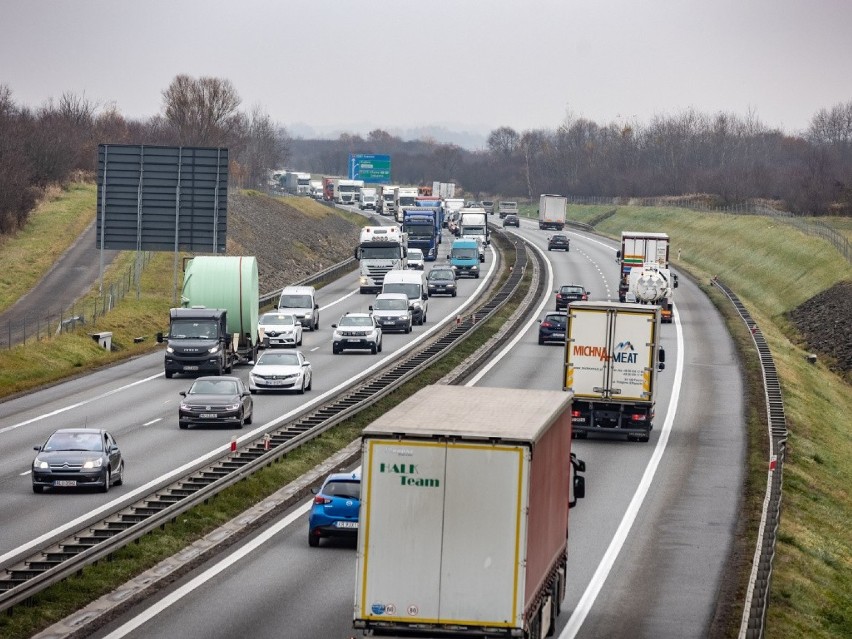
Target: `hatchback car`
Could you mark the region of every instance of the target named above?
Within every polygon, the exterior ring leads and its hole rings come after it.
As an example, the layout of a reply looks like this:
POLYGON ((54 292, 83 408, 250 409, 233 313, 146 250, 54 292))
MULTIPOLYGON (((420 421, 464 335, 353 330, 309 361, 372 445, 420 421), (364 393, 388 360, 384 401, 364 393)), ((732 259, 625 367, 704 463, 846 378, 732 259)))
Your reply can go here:
POLYGON ((382 331, 372 314, 366 313, 345 313, 337 324, 331 325, 334 330, 333 335, 332 352, 337 355, 347 349, 369 349, 373 355, 382 350, 382 331))
POLYGON ((115 439, 106 430, 87 428, 70 428, 56 430, 41 446, 34 447, 37 453, 32 466, 32 484, 33 492, 40 493, 46 488, 85 487, 97 487, 103 492, 107 492, 111 485, 120 485, 124 482, 125 463, 115 439))
POLYGON ((555 342, 564 343, 566 338, 567 313, 563 312, 548 312, 540 322, 538 341, 539 345, 548 342, 555 342))
POLYGON ((554 234, 548 238, 548 251, 555 250, 559 250, 570 251, 570 240, 565 234, 554 234))
POLYGON ((407 264, 409 269, 423 270, 424 266, 424 258, 423 251, 418 248, 409 248, 407 251, 407 264))
POLYGON ((284 352, 280 351, 267 351, 261 354, 249 374, 249 391, 254 394, 260 391, 295 390, 300 394, 312 389, 312 369, 311 365, 302 352, 297 350, 284 352))
POLYGON ((513 226, 519 229, 519 219, 517 215, 510 214, 505 217, 503 221, 503 227, 513 226))
POLYGON ((380 293, 370 308, 377 322, 381 327, 383 332, 396 330, 407 334, 411 332, 413 324, 413 317, 410 307, 408 296, 404 293, 380 293))
POLYGON ((427 276, 427 288, 429 296, 441 294, 449 295, 453 297, 457 297, 456 271, 451 268, 439 268, 437 267, 430 270, 427 276))
POLYGON ((303 331, 302 322, 297 320, 294 314, 288 313, 270 312, 262 315, 258 320, 258 324, 261 336, 261 347, 286 346, 294 347, 302 345, 303 331))
POLYGON ((318 547, 322 537, 341 536, 356 537, 358 532, 361 485, 361 474, 358 470, 351 473, 335 473, 330 475, 316 493, 309 517, 309 525, 308 542, 310 547, 318 547))
POLYGON ((575 284, 562 285, 558 290, 554 291, 555 294, 556 310, 563 310, 567 309, 569 303, 576 301, 584 301, 588 300, 589 292, 583 286, 575 284))
POLYGON ((231 376, 211 376, 197 378, 188 391, 180 391, 182 398, 179 407, 179 428, 185 429, 192 425, 234 425, 238 428, 242 428, 243 424, 251 424, 253 416, 253 401, 250 393, 240 378, 231 376))

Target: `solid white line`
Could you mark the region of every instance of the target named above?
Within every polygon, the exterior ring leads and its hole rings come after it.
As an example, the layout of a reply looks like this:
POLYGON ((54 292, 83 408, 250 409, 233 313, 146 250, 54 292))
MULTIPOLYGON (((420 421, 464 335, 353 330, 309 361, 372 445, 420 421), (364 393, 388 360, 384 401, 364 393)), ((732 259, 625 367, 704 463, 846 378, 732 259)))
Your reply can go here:
POLYGON ((28 470, 24 472, 19 474, 19 476, 25 476, 30 474, 31 472, 31 470, 28 470))
POLYGON ((682 383, 684 355, 682 326, 677 308, 673 305, 674 318, 678 350, 674 383, 665 421, 657 444, 640 482, 617 530, 595 573, 558 639, 574 639, 594 604, 627 538, 629 532, 649 491, 652 482, 666 448, 675 418, 682 383))
POLYGON ((160 421, 162 421, 162 418, 157 418, 143 424, 143 426, 147 426, 151 425, 160 421))

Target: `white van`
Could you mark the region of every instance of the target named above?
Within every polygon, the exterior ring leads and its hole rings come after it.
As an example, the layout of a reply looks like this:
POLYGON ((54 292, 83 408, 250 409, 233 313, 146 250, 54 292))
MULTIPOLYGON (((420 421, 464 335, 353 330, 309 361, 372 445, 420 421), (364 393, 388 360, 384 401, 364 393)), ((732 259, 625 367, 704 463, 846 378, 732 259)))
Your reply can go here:
POLYGON ((408 298, 413 321, 419 326, 427 321, 428 299, 428 290, 424 271, 406 270, 391 270, 385 275, 381 293, 405 293, 408 298))
POLYGON ((288 286, 283 288, 278 305, 278 310, 284 312, 293 314, 301 324, 313 332, 319 328, 319 308, 316 298, 316 289, 312 286, 288 286))

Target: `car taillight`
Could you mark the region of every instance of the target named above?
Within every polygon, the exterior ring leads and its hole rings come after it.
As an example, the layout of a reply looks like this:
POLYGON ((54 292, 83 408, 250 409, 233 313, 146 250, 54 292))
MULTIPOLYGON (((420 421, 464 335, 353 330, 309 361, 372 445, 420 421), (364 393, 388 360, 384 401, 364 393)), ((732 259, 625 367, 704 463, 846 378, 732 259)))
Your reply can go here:
POLYGON ((553 326, 554 325, 550 322, 544 321, 546 322, 542 322, 541 326, 544 328, 552 328, 553 326))
POLYGON ((313 503, 315 504, 322 505, 331 503, 332 500, 321 495, 318 495, 314 498, 313 503))
POLYGON ((571 417, 572 415, 572 418, 580 417, 581 416, 581 412, 578 410, 572 410, 571 417))
POLYGON ((632 415, 631 416, 631 420, 634 421, 645 421, 648 417, 644 414, 634 414, 632 415))
POLYGON ((583 294, 582 296, 582 300, 586 301, 588 298, 587 294, 583 294))

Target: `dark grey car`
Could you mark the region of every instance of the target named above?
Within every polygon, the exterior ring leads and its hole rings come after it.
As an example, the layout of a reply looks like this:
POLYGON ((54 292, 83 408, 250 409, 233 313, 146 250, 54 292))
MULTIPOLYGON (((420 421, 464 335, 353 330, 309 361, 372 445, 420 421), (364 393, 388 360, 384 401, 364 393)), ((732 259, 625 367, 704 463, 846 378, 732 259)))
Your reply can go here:
POLYGON ((56 430, 42 446, 33 447, 38 452, 32 465, 32 484, 34 493, 40 493, 46 488, 95 487, 106 493, 112 485, 121 485, 124 480, 125 464, 118 446, 111 434, 102 429, 82 428, 69 428, 56 430))
POLYGON ((243 424, 251 424, 253 416, 253 401, 250 393, 240 378, 231 376, 209 376, 197 378, 188 391, 179 392, 182 398, 179 407, 179 427, 184 429, 192 425, 213 425, 226 424, 242 428, 243 424))

